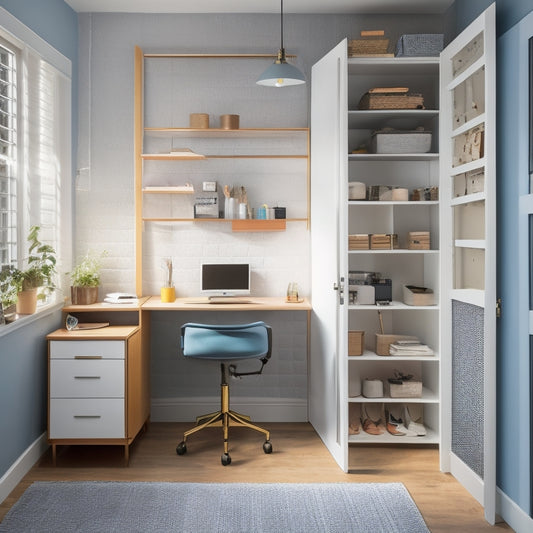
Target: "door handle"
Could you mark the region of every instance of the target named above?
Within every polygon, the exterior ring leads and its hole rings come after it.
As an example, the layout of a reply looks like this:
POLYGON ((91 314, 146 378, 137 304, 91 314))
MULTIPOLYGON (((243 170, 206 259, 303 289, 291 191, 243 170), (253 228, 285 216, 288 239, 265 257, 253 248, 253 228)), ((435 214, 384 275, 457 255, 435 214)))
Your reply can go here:
POLYGON ((340 305, 344 305, 344 277, 341 277, 339 283, 334 282, 333 286, 333 290, 338 291, 339 297, 339 301, 340 305))

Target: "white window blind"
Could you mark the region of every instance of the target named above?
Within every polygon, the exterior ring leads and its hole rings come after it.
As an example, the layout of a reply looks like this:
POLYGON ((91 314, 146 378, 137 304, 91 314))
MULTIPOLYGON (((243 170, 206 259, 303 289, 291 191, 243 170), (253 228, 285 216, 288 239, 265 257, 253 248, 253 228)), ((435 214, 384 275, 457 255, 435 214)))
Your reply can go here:
POLYGON ((15 53, 0 41, 0 268, 5 265, 15 265, 17 260, 16 247, 17 238, 16 201, 17 135, 17 82, 16 59, 15 53))
POLYGON ((70 82, 58 71, 34 53, 28 50, 25 54, 25 74, 23 96, 23 131, 24 161, 19 182, 24 192, 22 206, 23 213, 21 225, 24 229, 24 239, 32 225, 41 226, 40 239, 54 247, 61 262, 63 244, 61 237, 62 225, 65 215, 62 211, 62 198, 69 183, 71 174, 70 159, 65 153, 65 146, 70 146, 70 139, 66 139, 67 132, 70 132, 70 125, 66 123, 66 118, 70 111, 70 82))

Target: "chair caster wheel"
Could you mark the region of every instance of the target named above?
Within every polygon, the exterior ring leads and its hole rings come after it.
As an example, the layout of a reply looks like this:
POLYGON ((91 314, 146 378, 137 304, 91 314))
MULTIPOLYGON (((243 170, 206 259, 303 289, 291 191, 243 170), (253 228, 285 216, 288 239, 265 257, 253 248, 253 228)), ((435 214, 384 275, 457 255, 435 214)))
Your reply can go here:
POLYGON ((265 454, 269 454, 272 453, 272 449, 273 450, 271 442, 267 440, 268 441, 265 441, 263 445, 263 449, 265 454))
POLYGON ((176 453, 179 455, 183 455, 185 454, 187 450, 186 445, 184 441, 183 441, 179 443, 176 448, 176 453))
POLYGON ((221 457, 221 462, 223 466, 226 466, 230 464, 231 462, 231 458, 229 454, 225 453, 223 453, 221 457))

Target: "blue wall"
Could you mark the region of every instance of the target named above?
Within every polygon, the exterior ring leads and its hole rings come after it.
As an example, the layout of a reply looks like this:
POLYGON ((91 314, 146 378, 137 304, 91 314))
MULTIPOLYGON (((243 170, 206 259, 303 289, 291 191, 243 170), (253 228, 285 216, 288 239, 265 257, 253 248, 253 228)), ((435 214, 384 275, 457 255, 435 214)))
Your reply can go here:
MULTIPOLYGON (((496 0, 497 35, 500 36, 508 30, 518 22, 533 9, 531 0, 496 0)), ((489 6, 495 1, 493 0, 456 0, 455 4, 457 25, 457 35, 471 22, 489 6)))
MULTIPOLYGON (((2 440, 0 447, 0 479, 20 456, 46 429, 47 356, 45 335, 60 326, 61 313, 57 311, 0 337, 0 433, 2 440)), ((76 153, 77 112, 78 44, 78 15, 62 0, 0 0, 0 5, 72 61, 73 139, 73 154, 76 153)))

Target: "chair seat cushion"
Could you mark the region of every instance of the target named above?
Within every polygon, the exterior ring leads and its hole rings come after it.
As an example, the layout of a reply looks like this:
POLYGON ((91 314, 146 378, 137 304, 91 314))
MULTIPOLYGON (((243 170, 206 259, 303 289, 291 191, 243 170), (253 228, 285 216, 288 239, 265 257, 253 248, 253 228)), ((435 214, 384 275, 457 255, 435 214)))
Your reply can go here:
POLYGON ((229 326, 214 326, 193 324, 184 327, 183 341, 183 356, 219 360, 229 360, 251 358, 259 358, 265 356, 268 351, 268 335, 264 325, 256 323, 248 326, 237 326, 233 328, 229 326))

